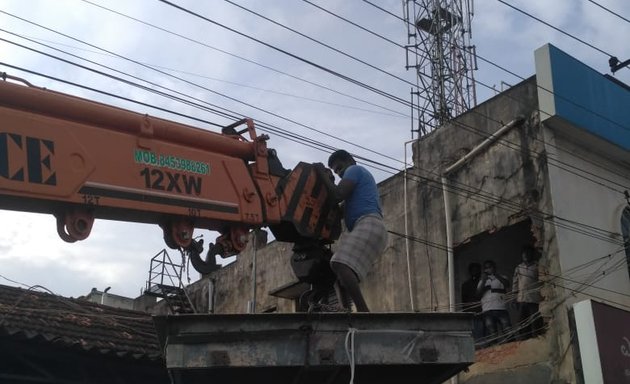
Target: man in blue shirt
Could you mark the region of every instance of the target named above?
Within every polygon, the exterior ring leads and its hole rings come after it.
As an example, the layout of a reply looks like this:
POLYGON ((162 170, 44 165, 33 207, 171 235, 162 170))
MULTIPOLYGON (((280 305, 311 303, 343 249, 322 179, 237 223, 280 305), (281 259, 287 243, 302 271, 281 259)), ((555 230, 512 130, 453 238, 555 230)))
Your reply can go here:
POLYGON ((344 202, 344 219, 347 230, 341 237, 331 261, 331 268, 335 273, 340 284, 347 292, 355 304, 357 312, 370 312, 359 287, 359 282, 366 277, 368 271, 385 249, 387 241, 387 232, 383 219, 376 182, 370 172, 362 166, 357 165, 353 157, 346 150, 339 150, 330 155, 328 165, 341 179, 338 185, 334 184, 327 175, 323 165, 317 168, 322 178, 332 192, 337 202, 344 202))

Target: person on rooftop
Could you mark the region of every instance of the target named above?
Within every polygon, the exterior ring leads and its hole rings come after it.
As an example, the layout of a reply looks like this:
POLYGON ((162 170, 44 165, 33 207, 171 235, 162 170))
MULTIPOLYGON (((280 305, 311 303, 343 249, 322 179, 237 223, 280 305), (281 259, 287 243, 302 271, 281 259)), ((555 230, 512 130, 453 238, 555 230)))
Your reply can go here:
POLYGON ((482 311, 487 339, 486 345, 490 345, 499 343, 506 340, 506 333, 511 325, 509 314, 507 309, 506 294, 510 285, 507 277, 498 273, 496 269, 496 263, 491 260, 486 260, 483 264, 483 273, 477 286, 478 293, 482 295, 481 300, 482 311))
POLYGON ((370 312, 360 289, 359 282, 363 280, 379 256, 384 252, 387 241, 387 230, 385 226, 378 191, 374 177, 367 169, 357 164, 351 154, 344 150, 338 150, 331 154, 328 160, 328 167, 342 179, 335 185, 322 163, 317 164, 316 168, 337 202, 342 202, 344 206, 344 220, 347 231, 342 236, 331 259, 330 265, 340 284, 345 290, 353 301, 358 312, 370 312))

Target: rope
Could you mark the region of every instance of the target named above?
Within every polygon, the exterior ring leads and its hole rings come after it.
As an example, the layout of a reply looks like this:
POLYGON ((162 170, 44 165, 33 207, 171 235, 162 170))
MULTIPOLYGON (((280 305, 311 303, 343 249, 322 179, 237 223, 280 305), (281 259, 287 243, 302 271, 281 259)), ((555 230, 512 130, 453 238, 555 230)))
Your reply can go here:
POLYGON ((350 327, 346 335, 345 342, 345 346, 346 354, 348 358, 350 366, 350 379, 349 384, 354 384, 355 362, 355 356, 354 352, 355 350, 354 346, 355 340, 355 335, 358 330, 354 328, 350 327))
POLYGON ((345 349, 350 367, 350 379, 349 384, 354 384, 355 369, 356 365, 355 349, 355 338, 356 334, 361 333, 400 334, 412 335, 415 337, 403 347, 401 351, 407 358, 410 358, 412 353, 415 349, 418 340, 425 335, 425 331, 421 330, 416 331, 410 330, 392 330, 388 329, 364 330, 360 330, 349 326, 345 339, 345 349))

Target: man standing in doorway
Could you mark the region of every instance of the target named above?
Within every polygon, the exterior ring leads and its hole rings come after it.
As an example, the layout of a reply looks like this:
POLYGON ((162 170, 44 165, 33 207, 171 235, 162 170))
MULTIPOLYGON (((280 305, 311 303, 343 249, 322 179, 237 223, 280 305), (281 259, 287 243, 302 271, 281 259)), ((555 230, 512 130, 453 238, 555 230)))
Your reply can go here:
POLYGON ((505 295, 510 285, 507 277, 496 272, 496 264, 493 260, 488 260, 483 263, 483 274, 478 284, 477 289, 478 293, 482 295, 481 299, 482 311, 486 333, 488 339, 485 344, 491 345, 507 341, 506 334, 511 323, 507 309, 507 304, 505 299, 505 295))
POLYGON ((331 154, 328 160, 328 167, 342 179, 336 186, 331 180, 323 164, 316 164, 316 168, 322 179, 333 193, 336 202, 343 202, 344 208, 344 219, 347 230, 342 236, 332 257, 330 264, 340 284, 346 291, 355 304, 357 312, 370 312, 359 287, 359 282, 365 278, 370 268, 385 249, 387 238, 387 231, 384 224, 378 191, 374 178, 368 170, 361 166, 357 165, 353 157, 345 150, 338 150, 331 154))
POLYGON ((481 303, 481 295, 477 289, 481 275, 481 264, 474 262, 469 264, 468 269, 469 275, 469 279, 464 282, 461 287, 462 311, 474 313, 473 324, 473 337, 476 341, 484 336, 484 328, 481 303))
POLYGON ((520 313, 519 320, 521 328, 521 337, 524 339, 536 336, 543 332, 543 322, 539 310, 539 304, 541 300, 538 264, 536 260, 536 251, 531 245, 525 245, 522 250, 522 262, 515 269, 513 279, 513 292, 517 293, 516 301, 517 301, 520 313))

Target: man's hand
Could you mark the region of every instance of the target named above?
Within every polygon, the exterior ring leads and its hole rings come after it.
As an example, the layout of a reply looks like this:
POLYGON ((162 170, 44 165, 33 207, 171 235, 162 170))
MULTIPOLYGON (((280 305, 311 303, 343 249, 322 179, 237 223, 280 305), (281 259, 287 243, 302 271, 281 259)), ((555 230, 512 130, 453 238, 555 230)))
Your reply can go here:
POLYGON ((323 163, 319 162, 311 164, 314 166, 314 167, 317 173, 323 178, 327 178, 332 182, 334 183, 335 178, 331 170, 326 167, 323 163))

